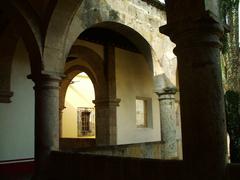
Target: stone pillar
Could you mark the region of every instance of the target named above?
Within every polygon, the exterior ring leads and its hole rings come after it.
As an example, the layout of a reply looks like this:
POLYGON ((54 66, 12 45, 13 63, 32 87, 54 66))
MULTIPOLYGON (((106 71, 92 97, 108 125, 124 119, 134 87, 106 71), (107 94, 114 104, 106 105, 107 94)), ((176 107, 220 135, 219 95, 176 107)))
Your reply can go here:
POLYGON ((158 96, 159 102, 160 111, 161 133, 161 139, 162 143, 161 150, 161 158, 164 159, 177 159, 178 157, 177 150, 176 129, 176 109, 175 100, 176 88, 166 76, 165 74, 161 74, 154 77, 155 92, 158 96))
POLYGON ((92 101, 95 103, 96 115, 96 144, 99 145, 116 145, 117 143, 117 106, 119 105, 120 99, 116 99, 116 80, 115 53, 115 49, 114 45, 107 43, 104 47, 104 75, 106 79, 106 83, 105 92, 100 92, 101 96, 97 97, 95 101, 92 101))
POLYGON ((105 65, 104 63, 105 76, 107 80, 107 88, 108 98, 111 99, 116 99, 116 72, 115 55, 115 47, 113 45, 109 44, 108 44, 104 46, 104 59, 105 65))
POLYGON ((175 97, 176 89, 174 88, 166 88, 161 92, 157 92, 159 100, 160 110, 161 131, 161 138, 163 145, 162 143, 161 150, 161 158, 164 159, 177 159, 177 150, 176 131, 176 120, 175 101, 175 97))
MULTIPOLYGON (((181 120, 180 105, 180 93, 178 89, 175 95, 175 102, 176 118, 176 133, 177 149, 178 159, 181 160, 183 159, 182 150, 182 135, 181 130, 182 132, 181 125, 181 120)), ((177 87, 179 87, 178 85, 177 87)))
MULTIPOLYGON (((169 36, 176 45, 174 52, 177 56, 178 62, 179 78, 182 128, 183 146, 183 158, 185 166, 186 179, 203 180, 224 180, 226 161, 226 132, 223 93, 219 55, 219 49, 221 44, 219 39, 223 32, 223 28, 215 16, 208 11, 204 11, 194 18, 190 18, 186 20, 181 19, 169 22, 171 15, 168 19, 168 24, 160 28, 161 32, 169 36)), ((180 7, 184 8, 186 2, 179 2, 179 5, 173 1, 167 1, 167 8, 173 7, 175 8, 180 7)), ((167 9, 167 14, 174 14, 173 9, 167 9)), ((182 13, 183 16, 189 13, 182 13)), ((180 17, 182 12, 178 12, 180 17)))
POLYGON ((59 150, 59 82, 61 78, 57 76, 43 74, 38 77, 31 77, 35 83, 35 88, 34 86, 35 92, 35 156, 37 176, 40 174, 42 175, 47 164, 47 160, 51 151, 59 150))
POLYGON ((158 96, 159 102, 160 111, 161 131, 161 138, 162 142, 161 151, 161 158, 164 159, 177 159, 177 151, 176 130, 176 118, 175 101, 175 97, 176 89, 164 74, 162 74, 154 77, 155 91, 158 96))
POLYGON ((92 101, 95 103, 96 115, 97 120, 96 125, 96 144, 99 145, 116 145, 117 141, 117 123, 116 118, 117 120, 116 113, 117 115, 116 110, 117 106, 119 105, 120 99, 100 99, 102 100, 98 100, 92 101))

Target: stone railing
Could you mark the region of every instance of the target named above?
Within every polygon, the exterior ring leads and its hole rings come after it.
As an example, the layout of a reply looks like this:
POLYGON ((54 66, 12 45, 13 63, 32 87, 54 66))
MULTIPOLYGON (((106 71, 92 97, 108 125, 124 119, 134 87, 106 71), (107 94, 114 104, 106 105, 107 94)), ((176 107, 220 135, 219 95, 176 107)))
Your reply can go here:
MULTIPOLYGON (((96 144, 96 140, 94 139, 87 139, 67 138, 61 138, 60 141, 60 150, 62 151, 75 152, 80 152, 85 154, 104 155, 109 156, 130 157, 139 158, 160 159, 166 159, 162 153, 161 153, 164 143, 160 141, 153 142, 149 142, 130 144, 119 145, 101 146, 97 146, 96 144)), ((176 157, 166 158, 169 159, 178 160, 182 159, 181 142, 182 141, 177 140, 178 147, 177 148, 176 153, 176 157)))
POLYGON ((101 146, 89 148, 82 148, 77 150, 77 152, 86 153, 86 154, 101 155, 112 156, 127 157, 142 158, 157 159, 161 159, 161 142, 156 142, 139 143, 135 144, 120 145, 106 146, 101 146))
POLYGON ((91 138, 80 138, 82 139, 78 138, 60 138, 60 150, 63 151, 75 151, 82 148, 96 147, 96 140, 91 138))
POLYGON ((154 159, 147 159, 137 158, 121 157, 98 155, 93 155, 80 153, 58 152, 52 152, 49 163, 50 161, 49 167, 47 170, 45 179, 75 179, 96 180, 100 179, 109 180, 128 180, 132 179, 145 180, 154 180, 158 179, 165 180, 184 180, 183 176, 184 170, 183 161, 178 161, 174 160, 166 161, 154 159))

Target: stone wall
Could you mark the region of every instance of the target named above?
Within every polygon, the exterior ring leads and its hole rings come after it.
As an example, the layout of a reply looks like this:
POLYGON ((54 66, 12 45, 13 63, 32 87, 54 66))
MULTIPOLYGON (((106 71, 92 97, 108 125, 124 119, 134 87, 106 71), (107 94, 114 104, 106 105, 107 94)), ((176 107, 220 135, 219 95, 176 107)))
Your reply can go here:
POLYGON ((96 145, 96 139, 94 138, 60 138, 59 144, 61 152, 62 151, 75 151, 79 149, 84 148, 95 147, 96 145))
POLYGON ((143 143, 131 144, 123 145, 109 146, 90 148, 82 149, 84 148, 79 149, 78 151, 82 153, 100 155, 114 156, 123 157, 129 157, 140 158, 157 159, 161 159, 161 151, 160 153, 161 146, 161 142, 157 141, 159 142, 151 142, 143 143))
POLYGON ((134 0, 126 1, 122 1, 106 0, 106 1, 110 8, 116 12, 120 22, 129 26, 135 30, 143 36, 147 41, 150 45, 152 49, 153 62, 154 68, 154 75, 165 73, 170 80, 175 84, 176 59, 172 52, 174 45, 168 38, 168 37, 164 35, 159 32, 159 27, 166 24, 166 16, 165 11, 149 4, 144 1, 134 0))
MULTIPOLYGON (((152 59, 153 63, 153 67, 154 75, 165 73, 172 83, 176 85, 176 80, 175 76, 176 72, 176 59, 172 51, 174 46, 174 44, 170 41, 168 37, 164 35, 159 32, 159 27, 166 24, 166 18, 165 11, 155 7, 149 4, 144 1, 136 0, 127 0, 129 1, 121 0, 117 1, 113 0, 101 0, 97 1, 93 0, 86 0, 82 2, 81 6, 73 19, 69 30, 69 34, 66 40, 67 46, 69 48, 72 44, 81 33, 88 28, 104 23, 108 22, 121 24, 133 30, 141 35, 147 42, 150 46, 151 50, 151 54, 146 54, 147 58, 152 59)), ((68 53, 69 49, 66 49, 66 53, 68 53)), ((113 26, 110 28, 114 28, 114 24, 113 26)))

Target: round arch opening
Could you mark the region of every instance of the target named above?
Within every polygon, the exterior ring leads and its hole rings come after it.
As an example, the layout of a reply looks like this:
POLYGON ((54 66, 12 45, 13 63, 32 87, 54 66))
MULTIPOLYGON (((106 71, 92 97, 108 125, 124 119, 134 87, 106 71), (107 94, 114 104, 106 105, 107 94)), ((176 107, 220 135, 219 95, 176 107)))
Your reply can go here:
POLYGON ((93 84, 90 78, 85 72, 81 72, 74 77, 70 82, 67 88, 65 98, 65 105, 62 116, 62 129, 61 138, 74 138, 91 139, 95 139, 95 121, 95 109, 94 105, 92 101, 95 100, 95 92, 93 84))

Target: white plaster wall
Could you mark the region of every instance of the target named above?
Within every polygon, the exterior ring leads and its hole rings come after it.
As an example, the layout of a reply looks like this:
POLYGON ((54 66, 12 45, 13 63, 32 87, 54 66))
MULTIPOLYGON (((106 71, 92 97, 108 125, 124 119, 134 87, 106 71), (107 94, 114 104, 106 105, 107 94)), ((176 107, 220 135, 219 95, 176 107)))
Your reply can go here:
POLYGON ((115 50, 116 56, 116 74, 117 94, 117 98, 121 99, 120 105, 117 109, 117 144, 125 144, 143 142, 160 141, 160 122, 159 105, 157 97, 154 92, 153 87, 153 76, 151 71, 146 61, 142 55, 134 53, 124 50, 116 48, 115 50), (148 97, 152 98, 152 110, 153 120, 152 118, 153 126, 150 128, 137 128, 136 123, 136 116, 135 101, 137 96, 144 97, 148 97))
POLYGON ((65 98, 65 107, 67 107, 63 110, 62 129, 62 137, 75 138, 77 138, 77 107, 94 107, 94 105, 91 101, 95 99, 94 89, 93 85, 90 79, 88 78, 80 78, 76 77, 72 80, 74 81, 78 81, 76 83, 69 85, 65 98))
POLYGON ((19 41, 18 45, 17 45, 12 67, 11 86, 12 91, 14 92, 14 96, 12 98, 12 102, 8 104, 4 104, 0 103, 0 123, 1 121, 0 130, 0 161, 30 158, 34 157, 34 97, 33 82, 25 77, 30 74, 30 67, 28 55, 26 50, 22 41, 19 41))

